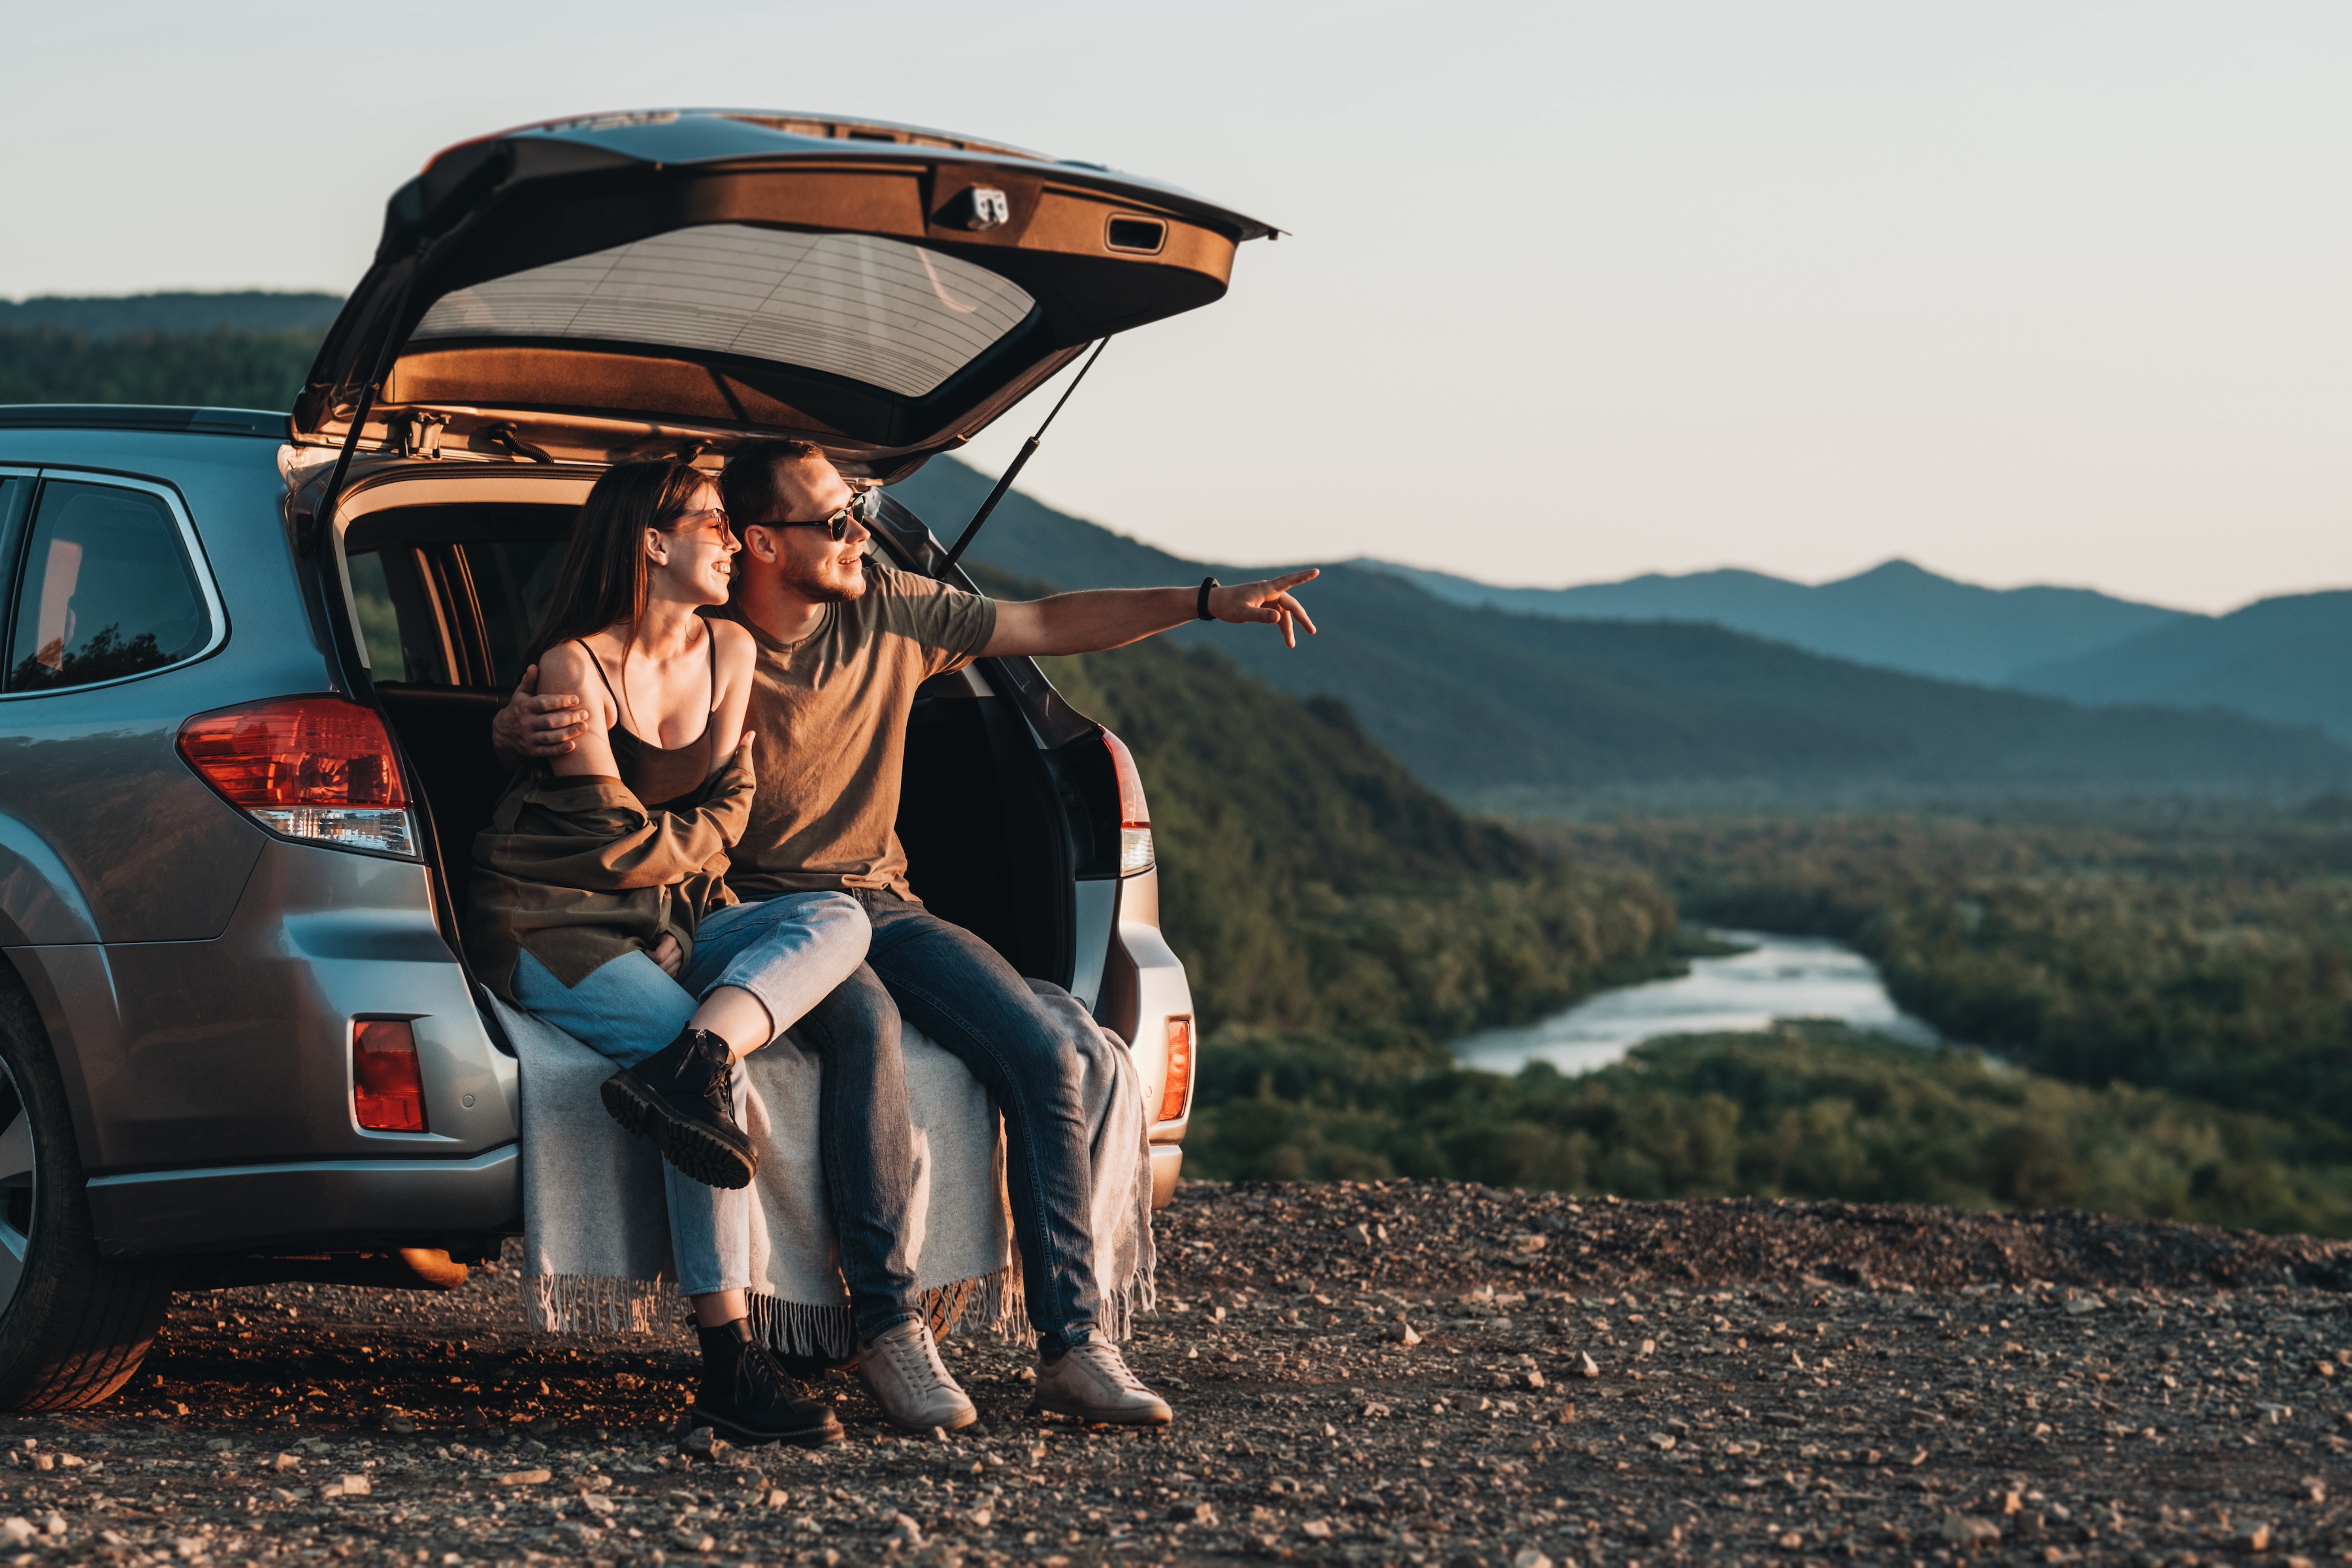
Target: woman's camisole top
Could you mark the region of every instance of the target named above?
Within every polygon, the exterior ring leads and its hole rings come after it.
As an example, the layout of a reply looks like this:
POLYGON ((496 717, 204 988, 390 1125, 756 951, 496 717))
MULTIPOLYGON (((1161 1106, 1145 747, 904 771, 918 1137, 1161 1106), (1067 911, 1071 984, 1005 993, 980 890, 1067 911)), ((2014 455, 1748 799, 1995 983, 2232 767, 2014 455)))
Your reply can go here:
POLYGON ((714 773, 718 760, 713 753, 715 736, 710 716, 717 700, 715 637, 706 625, 706 638, 710 662, 710 705, 702 731, 697 738, 676 748, 662 748, 639 737, 626 727, 627 709, 597 655, 583 640, 580 646, 588 652, 624 720, 607 732, 621 782, 652 812, 688 805, 714 773))

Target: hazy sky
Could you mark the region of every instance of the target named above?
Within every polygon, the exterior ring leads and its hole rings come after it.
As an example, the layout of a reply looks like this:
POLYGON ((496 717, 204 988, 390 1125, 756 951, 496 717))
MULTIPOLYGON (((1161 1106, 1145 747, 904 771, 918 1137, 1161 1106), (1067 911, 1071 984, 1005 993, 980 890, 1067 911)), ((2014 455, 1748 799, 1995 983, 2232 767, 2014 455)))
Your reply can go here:
MULTIPOLYGON (((2067 582, 2204 609, 2352 576, 2352 8, 2339 4, 1556 4, 807 5, 470 4, 456 10, 92 3, 11 13, 9 91, 0 97, 0 295, 237 287, 348 288, 370 256, 384 197, 441 145, 514 122, 608 108, 717 103, 861 114, 956 129, 1170 179, 1293 232, 1245 248, 1223 303, 1117 342, 1031 468, 1027 487, 1052 501, 1186 553, 1253 562, 1381 554, 1508 583, 1562 583, 1737 563, 1817 581, 1899 554, 1978 582, 2067 582)), ((1039 411, 1032 403, 972 454, 1001 464, 1039 411)))

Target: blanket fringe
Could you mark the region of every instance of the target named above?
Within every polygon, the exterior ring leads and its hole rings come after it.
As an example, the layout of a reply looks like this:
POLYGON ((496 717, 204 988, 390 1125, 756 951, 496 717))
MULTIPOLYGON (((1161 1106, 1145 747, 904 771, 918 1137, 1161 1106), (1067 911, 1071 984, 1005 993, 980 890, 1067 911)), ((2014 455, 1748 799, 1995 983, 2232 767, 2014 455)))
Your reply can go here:
POLYGON ((539 1275, 527 1277, 524 1290, 526 1312, 530 1327, 543 1332, 583 1333, 650 1332, 660 1323, 664 1308, 677 1298, 670 1282, 583 1275, 539 1275))

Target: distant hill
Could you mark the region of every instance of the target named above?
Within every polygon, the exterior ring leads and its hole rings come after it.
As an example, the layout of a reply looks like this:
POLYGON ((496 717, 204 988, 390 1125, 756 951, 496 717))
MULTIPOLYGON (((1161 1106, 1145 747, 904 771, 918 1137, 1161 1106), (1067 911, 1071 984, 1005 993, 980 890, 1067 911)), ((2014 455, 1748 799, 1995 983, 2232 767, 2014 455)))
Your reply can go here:
POLYGON ((342 307, 342 298, 330 293, 245 291, 211 293, 177 292, 121 296, 42 296, 14 302, 0 299, 0 331, 50 327, 100 340, 132 333, 206 333, 223 331, 273 333, 304 331, 321 335, 342 307))
POLYGON ((0 301, 0 403, 136 403, 289 409, 341 300, 330 294, 245 292, 215 294, 167 293, 119 297, 41 297, 20 302, 0 301))
MULTIPOLYGON (((1474 806, 1537 811, 1674 795, 1706 800, 1948 798, 2005 793, 2302 792, 2352 776, 2352 752, 2320 733, 2236 716, 2156 708, 2088 709, 2048 698, 1937 680, 1830 658, 1713 626, 1556 619, 1448 603, 1389 572, 1346 564, 1329 568, 1307 594, 1323 632, 1291 654, 1269 633, 1241 628, 1186 627, 1175 637, 1214 647, 1276 688, 1302 695, 1328 692, 1345 701, 1366 731, 1424 782, 1474 806)), ((1075 586, 1181 584, 1238 572, 1189 561, 1050 509, 1015 491, 980 536, 973 555, 1015 574, 1075 586)), ((898 486, 896 493, 950 538, 984 495, 990 480, 961 462, 940 458, 898 486)))
POLYGON ((2204 617, 2084 590, 2042 586, 1998 590, 1955 581, 1898 559, 1845 579, 1813 586, 1750 571, 1727 569, 1677 575, 1651 574, 1618 582, 1552 589, 1498 586, 1448 574, 1366 559, 1352 564, 1394 574, 1450 602, 1568 618, 1626 621, 1667 620, 1713 624, 1785 642, 1813 652, 1913 673, 1993 685, 2009 684, 2021 669, 2083 656, 2126 639, 2204 617))
POLYGON ((2193 618, 2075 658, 2049 662, 2020 672, 2017 686, 2089 703, 2154 702, 2186 708, 2219 708, 2292 722, 2319 724, 2340 740, 2352 738, 2352 590, 2271 597, 2219 618, 2193 618))

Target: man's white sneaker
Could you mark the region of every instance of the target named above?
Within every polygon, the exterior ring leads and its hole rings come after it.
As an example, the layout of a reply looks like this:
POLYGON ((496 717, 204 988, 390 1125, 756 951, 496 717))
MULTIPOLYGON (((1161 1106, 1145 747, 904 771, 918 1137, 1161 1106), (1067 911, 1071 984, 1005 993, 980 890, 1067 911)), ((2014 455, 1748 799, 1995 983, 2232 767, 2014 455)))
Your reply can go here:
POLYGON ((888 1330, 875 1342, 859 1344, 859 1375, 891 1425, 908 1431, 926 1432, 937 1427, 953 1431, 978 1421, 978 1410, 943 1366, 929 1327, 919 1319, 888 1330))
POLYGON ((1172 1421, 1171 1408, 1136 1377, 1114 1347, 1097 1339, 1066 1352, 1058 1361, 1039 1363, 1034 1402, 1039 1408, 1091 1422, 1129 1426, 1161 1426, 1172 1421))

